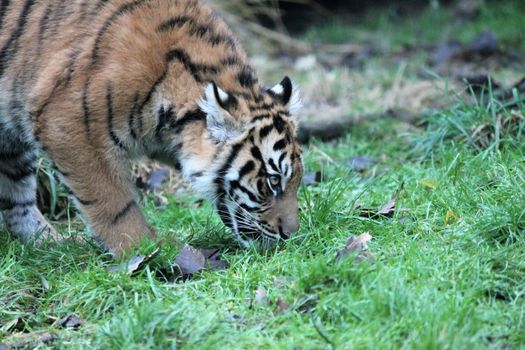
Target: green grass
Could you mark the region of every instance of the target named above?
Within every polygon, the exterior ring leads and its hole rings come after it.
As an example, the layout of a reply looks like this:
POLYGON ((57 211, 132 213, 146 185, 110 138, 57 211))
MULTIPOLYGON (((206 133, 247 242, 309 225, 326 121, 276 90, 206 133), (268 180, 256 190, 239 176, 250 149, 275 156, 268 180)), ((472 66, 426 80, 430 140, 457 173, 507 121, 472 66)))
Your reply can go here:
MULTIPOLYGON (((525 348, 525 153, 523 133, 502 131, 500 144, 482 149, 461 136, 457 125, 468 131, 485 118, 480 109, 457 106, 444 113, 457 122, 449 123, 446 118, 430 118, 427 130, 416 137, 394 121, 380 121, 360 126, 336 144, 313 143, 305 149, 307 170, 323 170, 321 185, 300 189, 302 229, 293 239, 274 251, 264 253, 240 250, 208 206, 196 207, 194 197, 172 198, 167 209, 160 212, 148 199, 144 204, 146 215, 170 244, 145 270, 135 276, 107 274, 106 270, 113 262, 88 243, 61 243, 39 249, 23 245, 2 233, 0 251, 0 323, 21 318, 15 329, 0 330, 0 342, 16 344, 21 333, 36 334, 48 330, 58 337, 53 343, 39 344, 40 348, 158 349, 163 348, 198 349, 350 349, 404 348, 411 349, 436 349, 525 348), (173 260, 184 241, 199 246, 215 246, 225 250, 224 258, 232 265, 225 271, 201 273, 192 281, 165 283, 156 278, 155 270, 173 260), (343 246, 348 235, 357 235, 368 230, 374 236, 369 248, 376 258, 370 263, 353 264, 350 260, 334 262, 334 253, 343 246), (386 203, 403 183, 398 205, 410 210, 398 213, 391 219, 368 219, 359 217, 354 206, 379 207, 386 203), (382 161, 363 173, 356 173, 348 167, 348 157, 357 156, 378 157, 382 161), (86 322, 77 330, 64 330, 52 323, 59 318, 73 313, 86 322), (256 288, 263 288, 269 296, 269 306, 254 301, 256 288), (279 297, 291 305, 289 311, 281 312, 275 303, 279 297), (414 142, 427 145, 424 149, 413 148, 414 142)), ((83 227, 74 221, 64 232, 78 233, 83 227)), ((511 113, 502 109, 497 113, 511 113)))
POLYGON ((371 41, 387 52, 403 50, 408 47, 433 45, 450 40, 458 40, 467 43, 484 31, 493 31, 502 49, 516 49, 525 53, 525 43, 523 39, 523 17, 516 14, 525 14, 525 2, 518 0, 508 0, 504 1, 482 1, 478 17, 473 20, 463 20, 458 17, 451 6, 434 6, 432 1, 422 8, 419 13, 410 7, 399 12, 395 5, 385 8, 373 8, 363 17, 334 19, 330 19, 326 24, 313 26, 307 30, 304 36, 307 40, 314 42, 328 42, 337 44, 341 43, 371 41))
MULTIPOLYGON (((511 111, 490 97, 487 103, 469 104, 459 101, 448 109, 430 115, 421 129, 395 120, 374 121, 357 126, 346 136, 333 143, 312 142, 304 148, 306 171, 323 171, 323 181, 316 186, 300 188, 301 230, 293 239, 267 253, 240 249, 207 203, 201 206, 195 197, 170 197, 168 207, 162 210, 155 207, 153 198, 147 197, 142 204, 147 217, 167 243, 157 257, 137 275, 109 274, 106 269, 116 263, 92 244, 65 242, 38 248, 23 244, 0 231, 0 343, 30 348, 89 349, 509 349, 525 349, 525 105, 511 111), (226 270, 199 273, 193 280, 164 283, 157 272, 174 260, 183 244, 220 248, 230 267, 226 270), (351 258, 336 263, 334 253, 345 245, 347 237, 369 231, 373 238, 369 245, 374 261, 353 264, 351 258), (401 188, 398 206, 409 210, 397 212, 392 219, 361 218, 354 207, 380 208, 401 188), (380 161, 365 172, 357 172, 349 167, 349 157, 368 156, 380 161), (85 322, 78 330, 62 329, 55 321, 73 313, 85 322), (255 301, 255 292, 260 287, 268 293, 269 305, 255 301), (44 344, 36 340, 47 331, 57 336, 55 341, 44 344), (280 298, 291 306, 283 313, 276 304, 280 298)), ((484 26, 495 30, 502 43, 516 44, 519 16, 509 16, 504 20, 517 25, 503 25, 502 15, 519 13, 524 7, 517 1, 500 5, 487 1, 480 19, 464 25, 453 21, 454 30, 444 34, 429 24, 417 35, 411 34, 418 23, 450 23, 447 10, 426 10, 417 18, 394 23, 389 13, 380 14, 361 23, 352 23, 352 34, 367 36, 374 27, 388 48, 437 42, 453 34, 468 42, 484 26)), ((85 234, 80 218, 71 217, 61 190, 48 169, 41 173, 39 197, 66 237, 85 234)), ((309 35, 331 42, 342 42, 349 32, 340 24, 311 31, 309 35)), ((374 61, 364 68, 378 73, 366 79, 386 86, 396 73, 374 61)), ((352 105, 382 103, 360 97, 352 105)), ((147 242, 140 249, 151 249, 147 242)))

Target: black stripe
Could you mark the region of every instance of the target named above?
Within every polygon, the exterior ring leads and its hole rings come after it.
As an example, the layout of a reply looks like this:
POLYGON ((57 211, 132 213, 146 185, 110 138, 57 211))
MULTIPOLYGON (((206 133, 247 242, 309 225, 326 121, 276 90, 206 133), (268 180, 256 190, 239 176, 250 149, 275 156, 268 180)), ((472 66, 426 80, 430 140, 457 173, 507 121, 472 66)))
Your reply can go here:
POLYGON ((286 143, 287 144, 285 139, 281 139, 274 144, 273 149, 274 151, 278 151, 284 149, 286 147, 286 143))
POLYGON ((0 169, 0 174, 2 174, 6 177, 10 179, 11 181, 16 182, 20 181, 30 176, 35 174, 36 170, 36 168, 32 163, 31 165, 21 166, 7 171, 4 169, 0 169))
POLYGON ((217 74, 220 70, 214 66, 198 64, 194 64, 187 53, 181 49, 174 49, 167 53, 166 58, 166 68, 157 80, 153 84, 140 106, 138 110, 139 112, 139 132, 142 133, 142 120, 141 116, 144 108, 151 99, 156 89, 164 80, 168 74, 168 66, 171 61, 176 60, 182 63, 185 69, 189 71, 196 81, 201 82, 203 78, 201 76, 202 72, 206 73, 210 73, 217 74))
POLYGON ((132 207, 136 205, 136 201, 132 200, 119 212, 115 215, 112 221, 113 226, 114 225, 128 213, 132 207))
POLYGON ((247 195, 250 199, 252 201, 256 203, 259 203, 259 200, 255 194, 254 194, 245 187, 241 185, 239 181, 235 180, 233 181, 231 181, 230 184, 231 190, 233 190, 237 189, 241 191, 247 195))
POLYGON ((259 134, 259 136, 261 140, 268 136, 273 129, 275 127, 272 125, 268 125, 260 129, 259 134))
POLYGON ((271 118, 271 115, 267 113, 261 113, 263 114, 259 114, 255 116, 252 120, 252 122, 260 121, 261 120, 271 118))
POLYGON ((53 162, 52 165, 53 170, 57 173, 58 173, 64 177, 69 177, 70 175, 70 173, 63 171, 60 169, 59 168, 56 164, 56 163, 53 162))
POLYGON ((224 205, 223 198, 219 196, 217 203, 217 211, 223 222, 226 226, 232 229, 234 229, 233 228, 230 216, 228 214, 228 210, 226 206, 224 205))
POLYGON ((237 78, 243 88, 247 88, 251 87, 257 83, 257 79, 254 75, 253 69, 249 68, 251 67, 244 66, 237 76, 237 78))
POLYGON ((250 160, 240 169, 239 174, 239 180, 240 180, 246 175, 255 169, 255 163, 251 160, 250 160))
POLYGON ((11 35, 3 47, 0 51, 0 77, 2 76, 8 64, 10 59, 15 55, 18 48, 18 39, 22 36, 24 32, 24 28, 28 18, 30 10, 34 3, 34 0, 27 0, 24 5, 23 9, 18 19, 16 28, 11 35))
POLYGON ((134 11, 138 6, 142 4, 145 0, 134 0, 133 2, 127 3, 121 6, 114 12, 112 14, 105 22, 102 27, 98 32, 96 37, 94 46, 92 52, 92 65, 96 65, 98 61, 101 42, 103 37, 107 31, 118 18, 119 17, 125 15, 134 11))
POLYGON ((273 123, 276 129, 279 133, 283 133, 286 128, 286 124, 284 120, 279 116, 274 116, 274 123, 273 123))
POLYGON ((83 120, 86 132, 89 137, 90 129, 90 113, 89 109, 88 96, 90 84, 90 79, 91 78, 87 77, 84 86, 82 94, 82 102, 83 116, 83 120))
POLYGON ((278 161, 279 167, 282 170, 283 169, 282 164, 284 160, 286 157, 287 153, 285 152, 283 153, 282 153, 278 161))
POLYGON ((47 27, 47 23, 49 19, 52 9, 52 5, 48 4, 45 10, 43 15, 40 20, 39 25, 38 39, 39 51, 40 52, 42 44, 43 44, 44 37, 47 27))
POLYGON ((129 130, 130 134, 133 139, 136 139, 137 137, 136 131, 134 129, 134 125, 135 113, 137 112, 139 95, 137 91, 134 97, 132 109, 131 110, 128 117, 128 122, 129 130))
POLYGON ((109 1, 110 0, 99 0, 95 7, 95 13, 97 12, 105 6, 109 1))
POLYGON ((228 66, 235 66, 240 64, 241 63, 240 59, 236 56, 228 56, 220 61, 221 63, 221 65, 228 66))
POLYGON ((82 199, 77 196, 74 193, 73 195, 79 203, 85 206, 87 206, 95 204, 98 201, 94 200, 88 200, 82 199))
POLYGON ((24 154, 25 154, 26 150, 22 148, 18 148, 16 149, 4 151, 0 150, 0 160, 5 161, 11 161, 17 159, 24 154))
POLYGON ((260 209, 257 207, 253 207, 249 206, 246 204, 245 203, 241 203, 240 205, 239 203, 239 206, 249 212, 256 212, 260 209))
POLYGON ((113 111, 113 103, 112 90, 110 85, 108 85, 107 90, 106 96, 107 108, 107 117, 108 129, 110 137, 115 144, 119 147, 124 150, 128 150, 127 149, 123 143, 116 134, 113 128, 113 120, 114 116, 113 111))
POLYGON ((177 133, 181 133, 186 125, 189 123, 195 122, 206 121, 206 114, 202 111, 199 109, 197 109, 192 111, 188 111, 184 116, 178 119, 172 119, 172 121, 170 127, 177 133))
POLYGON ((279 169, 272 158, 271 157, 268 161, 268 163, 273 170, 277 172, 279 172, 279 169))
POLYGON ((8 8, 10 4, 10 0, 2 0, 0 3, 0 30, 1 30, 3 25, 3 21, 4 17, 8 10, 8 8))
POLYGON ((151 99, 156 89, 163 81, 167 76, 168 71, 169 70, 165 69, 158 79, 154 82, 143 101, 138 109, 138 115, 139 113, 138 123, 139 133, 142 134, 143 129, 142 112, 145 107, 149 102, 151 99))
POLYGON ((261 164, 264 165, 264 160, 262 155, 259 149, 255 146, 254 145, 251 149, 251 153, 253 157, 260 161, 261 164))
POLYGON ((162 106, 161 106, 157 114, 157 123, 155 133, 155 137, 160 140, 161 140, 161 133, 162 131, 166 126, 171 121, 175 120, 176 116, 174 109, 170 106, 166 109, 162 106))
POLYGON ((86 200, 81 198, 71 190, 71 188, 67 186, 67 185, 63 183, 67 193, 71 196, 75 198, 79 203, 85 206, 91 205, 96 203, 98 201, 96 200, 86 200))
POLYGON ((0 210, 11 210, 15 208, 16 207, 24 208, 36 205, 36 201, 34 200, 27 201, 23 202, 17 202, 12 200, 12 199, 0 197, 0 210))
POLYGON ((211 80, 206 77, 211 75, 215 75, 219 73, 220 68, 216 66, 204 64, 198 64, 193 62, 188 54, 182 49, 176 48, 168 52, 166 56, 166 61, 170 62, 174 60, 178 60, 197 82, 201 83, 207 80, 211 80))
POLYGON ((257 188, 260 194, 263 194, 264 193, 265 185, 265 181, 263 181, 260 177, 257 181, 257 188))
POLYGON ((190 29, 190 35, 194 36, 198 36, 199 38, 203 38, 207 39, 207 42, 213 46, 218 46, 216 45, 224 44, 228 46, 234 50, 236 45, 234 40, 230 37, 219 34, 213 33, 210 27, 206 26, 198 26, 190 29))
POLYGON ((206 39, 208 43, 214 46, 224 43, 225 44, 232 48, 235 48, 235 41, 230 37, 214 33, 213 29, 211 24, 203 25, 196 23, 194 19, 190 17, 186 16, 178 16, 169 19, 163 22, 157 27, 156 32, 167 32, 175 29, 183 27, 185 24, 189 24, 189 35, 197 37, 201 39, 206 39))
POLYGON ((218 191, 222 193, 224 192, 223 186, 224 184, 224 177, 227 171, 237 156, 239 152, 243 146, 243 144, 239 143, 240 144, 235 144, 232 148, 226 160, 221 168, 218 173, 218 177, 213 181, 218 185, 218 191))
POLYGON ((273 109, 275 107, 275 103, 274 102, 270 102, 270 103, 257 104, 251 105, 249 107, 252 112, 259 111, 257 110, 265 111, 273 109))
POLYGON ((179 17, 174 17, 162 22, 156 29, 157 32, 165 32, 170 31, 176 28, 181 27, 192 20, 190 17, 186 16, 177 16, 179 17))

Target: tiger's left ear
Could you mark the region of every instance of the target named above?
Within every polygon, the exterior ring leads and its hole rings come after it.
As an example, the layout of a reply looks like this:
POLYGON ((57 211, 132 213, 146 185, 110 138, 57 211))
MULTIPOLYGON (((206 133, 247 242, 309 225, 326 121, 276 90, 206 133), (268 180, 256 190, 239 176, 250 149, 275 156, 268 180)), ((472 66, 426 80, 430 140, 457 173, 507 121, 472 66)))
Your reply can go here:
POLYGON ((281 82, 270 89, 267 90, 275 99, 289 110, 290 114, 294 114, 302 107, 302 103, 300 97, 299 90, 292 82, 288 76, 285 76, 281 82))
POLYGON ((228 110, 236 103, 235 97, 230 95, 218 87, 215 83, 211 82, 205 87, 204 96, 200 99, 199 104, 200 109, 206 114, 206 122, 207 128, 212 138, 217 142, 226 142, 231 140, 242 134, 243 128, 231 114, 228 110))

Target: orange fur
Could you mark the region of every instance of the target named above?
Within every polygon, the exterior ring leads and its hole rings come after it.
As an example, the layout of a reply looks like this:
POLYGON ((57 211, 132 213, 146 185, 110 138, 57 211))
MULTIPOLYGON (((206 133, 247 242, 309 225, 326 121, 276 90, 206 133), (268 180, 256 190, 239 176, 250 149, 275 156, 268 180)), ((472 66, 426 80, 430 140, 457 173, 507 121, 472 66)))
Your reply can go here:
MULTIPOLYGON (((11 3, 1 24, 0 47, 4 48, 4 62, 0 77, 0 114, 2 102, 13 100, 12 91, 19 91, 27 116, 20 114, 0 115, 13 125, 21 122, 54 162, 64 181, 78 201, 78 205, 93 230, 108 248, 117 254, 135 244, 145 234, 154 237, 154 231, 146 222, 135 201, 135 194, 129 178, 127 159, 143 155, 180 166, 189 180, 213 167, 217 159, 225 159, 228 147, 212 138, 198 104, 208 83, 213 82, 229 95, 235 97, 235 103, 228 107, 227 114, 234 124, 240 124, 245 139, 268 122, 252 122, 253 117, 262 113, 272 117, 287 113, 287 106, 277 103, 275 97, 261 86, 242 49, 224 22, 208 7, 196 1, 154 0, 120 0, 98 1, 76 0, 25 0, 11 3)), ((294 136, 295 124, 291 118, 285 118, 288 141, 285 151, 298 156, 293 166, 295 170, 283 196, 273 200, 272 207, 262 218, 272 227, 283 221, 293 231, 297 225, 297 189, 301 176, 300 150, 294 136)), ((247 147, 236 160, 239 167, 253 156, 247 147)), ((284 132, 275 132, 272 143, 277 141, 284 132)), ((251 183, 255 186, 258 177, 252 175, 251 183)))

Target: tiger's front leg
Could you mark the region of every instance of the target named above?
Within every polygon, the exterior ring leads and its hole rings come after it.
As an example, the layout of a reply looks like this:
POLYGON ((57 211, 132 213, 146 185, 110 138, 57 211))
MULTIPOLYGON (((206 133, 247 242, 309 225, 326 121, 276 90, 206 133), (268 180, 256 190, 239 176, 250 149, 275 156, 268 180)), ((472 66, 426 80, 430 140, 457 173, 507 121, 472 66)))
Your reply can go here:
POLYGON ((58 170, 61 174, 64 182, 69 188, 90 228, 103 245, 118 257, 129 248, 137 245, 143 237, 147 236, 151 238, 155 238, 155 232, 147 223, 135 199, 135 194, 128 179, 125 167, 121 165, 111 163, 103 152, 98 151, 89 146, 80 149, 75 146, 62 148, 63 147, 46 147, 49 154, 54 161, 58 170))

